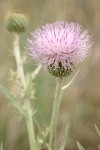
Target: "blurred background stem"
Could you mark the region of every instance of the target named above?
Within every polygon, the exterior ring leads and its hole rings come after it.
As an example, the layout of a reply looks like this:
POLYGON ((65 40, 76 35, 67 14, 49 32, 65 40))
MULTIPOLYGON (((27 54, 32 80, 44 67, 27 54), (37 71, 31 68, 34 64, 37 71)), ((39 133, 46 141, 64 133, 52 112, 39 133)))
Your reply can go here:
POLYGON ((61 100, 62 99, 62 95, 63 91, 62 90, 63 82, 63 78, 58 77, 57 80, 56 90, 55 95, 53 107, 52 115, 51 119, 50 132, 50 142, 49 140, 50 148, 53 150, 54 150, 55 143, 56 133, 57 124, 59 112, 61 100))

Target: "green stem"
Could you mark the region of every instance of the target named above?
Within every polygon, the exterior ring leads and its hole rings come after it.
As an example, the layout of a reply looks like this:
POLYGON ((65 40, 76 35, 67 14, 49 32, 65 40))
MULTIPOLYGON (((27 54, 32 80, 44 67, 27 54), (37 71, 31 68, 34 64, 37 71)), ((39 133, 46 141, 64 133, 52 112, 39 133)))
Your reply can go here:
POLYGON ((56 89, 54 102, 53 107, 52 115, 51 119, 50 134, 50 142, 49 140, 50 148, 53 150, 54 150, 55 143, 55 139, 57 126, 58 117, 59 113, 60 105, 62 97, 62 92, 63 94, 62 90, 63 82, 63 78, 57 78, 57 84, 56 89))
MULTIPOLYGON (((33 114, 30 106, 30 102, 28 101, 26 101, 26 108, 24 113, 25 115, 25 119, 27 127, 28 133, 29 138, 30 150, 37 150, 35 138, 35 133, 33 121, 33 117, 32 119, 33 114)), ((18 75, 19 76, 23 87, 26 88, 26 83, 24 71, 23 64, 20 52, 19 41, 19 36, 18 34, 14 34, 14 44, 13 42, 14 46, 14 54, 16 62, 17 67, 17 71, 18 75)))
POLYGON ((14 42, 13 43, 14 49, 13 53, 14 51, 15 61, 16 59, 17 71, 19 77, 20 77, 22 84, 25 89, 26 85, 24 72, 23 65, 23 63, 21 57, 19 43, 19 35, 18 34, 14 34, 14 42))
POLYGON ((29 101, 27 101, 27 105, 26 112, 27 110, 26 115, 26 122, 28 133, 29 138, 30 150, 37 150, 37 148, 35 138, 35 131, 33 121, 33 117, 32 119, 33 114, 31 109, 29 101))

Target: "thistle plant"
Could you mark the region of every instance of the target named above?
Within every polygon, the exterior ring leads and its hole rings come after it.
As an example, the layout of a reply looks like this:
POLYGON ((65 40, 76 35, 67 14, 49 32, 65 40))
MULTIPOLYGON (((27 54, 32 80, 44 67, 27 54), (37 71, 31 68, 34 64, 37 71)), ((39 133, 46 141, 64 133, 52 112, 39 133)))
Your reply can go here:
MULTIPOLYGON (((29 53, 36 62, 41 65, 47 68, 48 72, 55 76, 57 80, 57 84, 56 89, 54 101, 52 114, 51 119, 50 130, 49 145, 51 149, 51 150, 55 150, 56 132, 58 119, 59 111, 63 93, 63 89, 64 89, 70 85, 68 82, 68 86, 63 86, 63 81, 65 77, 66 77, 74 71, 79 63, 83 61, 88 55, 90 51, 92 44, 91 36, 89 36, 88 32, 83 30, 81 26, 79 24, 71 22, 72 23, 68 23, 61 21, 62 22, 58 22, 51 24, 47 24, 41 28, 36 29, 31 35, 32 35, 31 39, 28 39, 27 50, 28 48, 29 53)), ((63 150, 66 142, 63 142, 64 146, 60 146, 63 147, 61 150, 63 150)))
POLYGON ((12 14, 7 18, 6 22, 6 26, 9 32, 12 33, 13 37, 13 52, 15 59, 16 64, 16 68, 15 73, 17 74, 20 85, 19 86, 21 85, 21 89, 20 98, 17 98, 10 92, 5 88, 1 86, 0 87, 0 92, 2 92, 12 104, 20 113, 24 118, 26 122, 28 134, 29 138, 30 150, 37 149, 37 145, 35 137, 35 131, 33 121, 33 117, 35 113, 35 111, 33 111, 30 105, 30 99, 32 99, 36 96, 34 95, 35 93, 34 84, 32 84, 33 81, 35 79, 41 68, 41 66, 38 66, 35 71, 34 71, 31 73, 26 73, 25 75, 23 61, 21 54, 20 47, 20 34, 26 31, 28 26, 28 21, 26 17, 23 13, 17 12, 12 14), (19 99, 22 100, 24 99, 24 102, 20 103, 19 99), (30 82, 31 84, 29 84, 30 82), (30 92, 29 90, 30 88, 30 92))
MULTIPOLYGON (((19 79, 23 93, 20 94, 20 99, 24 99, 24 103, 22 105, 19 101, 19 98, 17 98, 5 88, 1 86, 0 87, 0 92, 2 92, 12 104, 20 113, 25 119, 29 138, 30 150, 44 150, 42 149, 51 150, 55 150, 56 148, 56 136, 58 119, 60 106, 64 90, 69 87, 74 80, 77 75, 79 71, 79 69, 74 76, 68 84, 64 86, 63 83, 64 83, 64 79, 74 71, 77 70, 77 65, 83 61, 88 55, 90 51, 92 44, 91 36, 89 36, 88 32, 83 30, 81 26, 79 24, 71 22, 71 23, 61 21, 53 23, 54 24, 47 24, 44 26, 35 30, 31 35, 32 37, 28 40, 27 45, 27 49, 29 53, 29 54, 36 62, 39 66, 36 69, 36 70, 31 73, 25 73, 24 71, 24 67, 19 45, 20 43, 20 34, 26 31, 28 24, 27 18, 26 18, 24 14, 18 12, 13 14, 7 19, 6 26, 8 30, 12 33, 14 37, 13 44, 13 53, 15 58, 16 64, 16 69, 19 79), (41 68, 41 66, 45 67, 51 75, 55 76, 57 82, 55 94, 53 107, 50 126, 50 131, 48 132, 47 131, 43 132, 36 119, 34 118, 33 118, 36 112, 32 110, 30 103, 30 99, 34 98, 34 87, 32 83, 34 82, 31 82, 35 79, 41 68), (35 129, 34 124, 36 125, 38 129, 38 133, 35 132, 35 129), (49 134, 49 141, 47 141, 48 134, 49 134)), ((64 150, 66 144, 66 140, 68 137, 68 127, 69 127, 68 123, 67 123, 65 131, 63 135, 61 143, 60 150, 64 150)), ((84 149, 79 142, 77 142, 78 148, 82 150, 84 149)))
MULTIPOLYGON (((9 17, 6 23, 7 28, 9 32, 12 32, 14 37, 13 44, 13 53, 15 58, 17 70, 17 74, 21 82, 22 87, 25 92, 27 88, 27 84, 25 75, 24 71, 23 62, 21 55, 19 43, 20 39, 20 34, 26 31, 28 25, 28 21, 25 15, 21 13, 15 13, 10 16, 9 17)), ((24 108, 20 106, 20 111, 25 118, 28 132, 29 136, 30 148, 32 150, 34 146, 35 148, 36 146, 35 137, 35 133, 32 119, 33 113, 30 107, 30 103, 27 99, 24 105, 24 108)))
POLYGON ((28 26, 28 21, 24 14, 20 13, 15 12, 17 13, 12 13, 8 18, 6 22, 6 26, 8 30, 8 31, 13 33, 14 40, 13 41, 13 52, 15 59, 17 67, 17 73, 20 78, 20 79, 22 83, 23 87, 25 87, 25 77, 24 73, 23 64, 22 60, 21 55, 19 44, 20 38, 20 34, 26 31, 28 26))

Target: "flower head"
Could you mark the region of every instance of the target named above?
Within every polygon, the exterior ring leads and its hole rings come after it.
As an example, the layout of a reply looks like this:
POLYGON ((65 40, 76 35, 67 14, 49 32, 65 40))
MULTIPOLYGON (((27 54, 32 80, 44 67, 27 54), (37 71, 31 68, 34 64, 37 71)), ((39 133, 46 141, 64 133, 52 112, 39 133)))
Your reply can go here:
POLYGON ((39 28, 32 33, 32 38, 30 39, 28 39, 28 46, 29 54, 40 64, 47 67, 50 73, 54 74, 53 75, 61 77, 62 76, 67 76, 75 67, 78 63, 83 61, 87 56, 89 53, 90 49, 92 45, 92 41, 87 31, 82 30, 81 26, 79 24, 71 22, 72 23, 66 23, 62 21, 61 22, 57 22, 52 24, 47 24, 40 29, 41 28, 39 28))

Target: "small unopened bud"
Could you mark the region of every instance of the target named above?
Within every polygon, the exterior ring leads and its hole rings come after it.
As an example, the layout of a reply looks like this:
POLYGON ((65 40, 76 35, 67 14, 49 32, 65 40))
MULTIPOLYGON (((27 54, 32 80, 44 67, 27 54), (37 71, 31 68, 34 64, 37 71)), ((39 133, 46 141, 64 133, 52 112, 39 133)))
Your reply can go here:
POLYGON ((6 22, 6 26, 9 32, 21 33, 26 31, 28 27, 28 21, 26 17, 23 13, 17 12, 12 14, 11 14, 8 18, 6 22))

